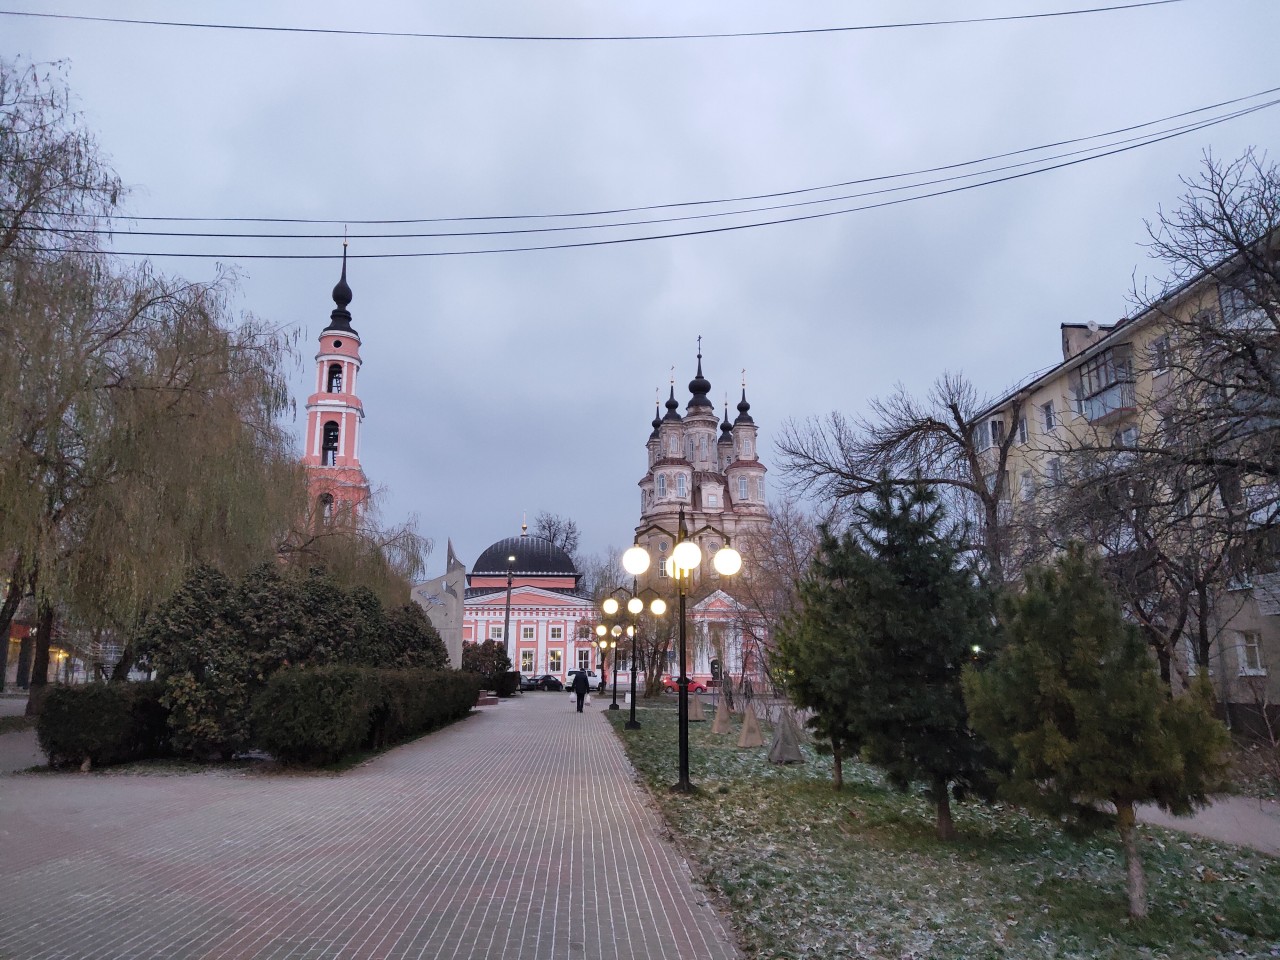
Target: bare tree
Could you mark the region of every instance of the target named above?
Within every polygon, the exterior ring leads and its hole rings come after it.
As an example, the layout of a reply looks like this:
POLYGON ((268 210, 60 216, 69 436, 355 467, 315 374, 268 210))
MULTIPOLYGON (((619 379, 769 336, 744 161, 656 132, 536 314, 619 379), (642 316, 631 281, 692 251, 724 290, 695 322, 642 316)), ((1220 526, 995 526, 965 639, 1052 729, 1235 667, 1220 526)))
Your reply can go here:
POLYGON ((1010 408, 1011 422, 983 420, 983 414, 996 414, 962 374, 948 373, 938 379, 923 400, 910 395, 900 386, 889 398, 872 400, 871 414, 850 420, 836 411, 823 420, 812 418, 802 422, 786 422, 779 442, 784 473, 796 482, 798 489, 831 504, 854 504, 866 496, 883 476, 899 487, 921 482, 937 491, 951 516, 973 518, 980 529, 972 532, 991 576, 998 581, 1008 576, 1007 500, 1009 487, 1006 466, 1023 400, 1016 395, 1010 408))
POLYGON ((534 534, 543 537, 562 549, 576 562, 576 554, 580 539, 580 531, 575 521, 547 511, 540 511, 534 519, 534 534))

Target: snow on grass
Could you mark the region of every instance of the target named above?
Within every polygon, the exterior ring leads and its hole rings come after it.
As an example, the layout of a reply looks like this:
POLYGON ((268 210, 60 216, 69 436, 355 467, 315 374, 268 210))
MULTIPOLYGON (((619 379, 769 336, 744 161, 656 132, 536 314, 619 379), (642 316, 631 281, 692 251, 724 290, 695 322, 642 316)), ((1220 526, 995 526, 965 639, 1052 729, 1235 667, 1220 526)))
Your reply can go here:
POLYGON ((932 807, 920 796, 893 792, 872 768, 847 762, 843 792, 831 789, 831 761, 805 746, 806 765, 783 767, 767 762, 767 747, 739 750, 735 732, 717 737, 708 722, 690 724, 691 779, 700 788, 694 796, 670 793, 678 766, 675 710, 665 704, 641 710, 642 730, 622 730, 623 715, 610 717, 640 776, 708 887, 721 896, 748 957, 765 958, 892 958, 896 960, 985 960, 991 958, 1204 960, 1215 957, 1280 957, 1280 860, 1153 827, 1142 827, 1151 904, 1149 919, 1135 924, 1126 915, 1123 857, 1113 832, 1075 839, 1045 820, 1005 806, 955 805, 960 840, 945 845, 934 838, 932 807))

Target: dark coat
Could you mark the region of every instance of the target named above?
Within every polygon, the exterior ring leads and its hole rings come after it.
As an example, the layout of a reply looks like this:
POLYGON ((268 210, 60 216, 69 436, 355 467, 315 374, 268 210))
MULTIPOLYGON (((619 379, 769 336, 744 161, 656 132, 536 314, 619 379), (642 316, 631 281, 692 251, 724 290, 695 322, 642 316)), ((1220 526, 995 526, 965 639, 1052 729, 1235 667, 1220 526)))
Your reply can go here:
POLYGON ((580 695, 587 693, 590 689, 590 683, 585 673, 580 671, 575 675, 571 688, 574 693, 580 695))

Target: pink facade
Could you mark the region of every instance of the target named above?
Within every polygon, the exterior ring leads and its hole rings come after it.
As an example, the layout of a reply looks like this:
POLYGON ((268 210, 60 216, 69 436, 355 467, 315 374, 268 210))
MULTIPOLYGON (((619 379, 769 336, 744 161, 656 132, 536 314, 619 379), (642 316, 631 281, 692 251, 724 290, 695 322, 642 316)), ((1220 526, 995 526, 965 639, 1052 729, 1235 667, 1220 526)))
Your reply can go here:
POLYGON ((309 498, 318 519, 328 521, 343 517, 355 519, 369 498, 369 484, 360 463, 360 427, 364 417, 363 407, 356 393, 358 374, 361 366, 359 334, 350 326, 351 315, 346 308, 353 297, 346 280, 345 246, 341 277, 332 294, 335 304, 328 327, 320 334, 313 393, 307 398, 307 422, 303 463, 307 467, 309 498))

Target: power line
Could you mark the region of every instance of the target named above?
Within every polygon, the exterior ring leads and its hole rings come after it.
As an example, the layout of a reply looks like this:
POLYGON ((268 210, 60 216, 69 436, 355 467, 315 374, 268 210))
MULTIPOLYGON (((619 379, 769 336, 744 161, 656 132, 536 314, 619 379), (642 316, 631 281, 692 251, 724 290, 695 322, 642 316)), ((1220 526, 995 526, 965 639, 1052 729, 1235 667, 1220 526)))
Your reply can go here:
MULTIPOLYGON (((1271 87, 1264 90, 1150 120, 1082 137, 1076 137, 962 161, 895 173, 829 183, 816 187, 800 187, 765 193, 707 200, 689 200, 598 210, 585 210, 547 214, 492 214, 476 216, 425 216, 421 218, 379 219, 342 218, 303 218, 296 216, 130 216, 120 219, 153 223, 253 223, 276 224, 355 224, 364 227, 399 227, 414 224, 445 223, 473 223, 477 221, 512 220, 576 219, 691 207, 732 204, 812 193, 882 182, 956 170, 1071 145, 1113 137, 1215 110, 1280 92, 1280 87, 1271 87)), ((86 214, 88 219, 117 220, 115 214, 86 214)), ((51 216, 49 211, 32 211, 51 216)), ((325 238, 332 238, 338 234, 325 234, 325 238)))
MULTIPOLYGON (((1024 178, 1127 152, 1223 123, 1240 116, 1276 105, 1279 99, 1228 115, 1207 119, 1193 125, 1085 156, 977 182, 835 210, 803 214, 748 223, 628 237, 515 247, 389 253, 347 254, 352 259, 398 259, 516 253, 606 246, 725 233, 820 219, 893 206, 924 199, 955 194, 1024 178)), ((221 254, 174 252, 110 251, 115 256, 146 257, 167 257, 232 260, 335 260, 334 254, 221 254)), ((25 251, 95 254, 103 252, 91 249, 24 247, 25 251)))
POLYGON ((22 17, 84 22, 214 30, 373 37, 412 39, 557 42, 605 42, 752 38, 845 33, 927 27, 980 24, 1058 18, 1121 11, 1186 2, 1186 0, 1141 0, 1137 2, 1068 10, 999 16, 792 29, 674 34, 604 35, 543 35, 443 33, 261 25, 158 20, 4 10, 0 10, 0 16, 22 17))
MULTIPOLYGON (((448 239, 591 231, 743 216, 832 203, 923 188, 1047 163, 1130 143, 1143 144, 1197 130, 1274 106, 1280 99, 1274 99, 1224 114, 1086 148, 934 179, 837 196, 787 202, 749 208, 614 222, 496 229, 397 233, 328 233, 320 234, 212 232, 173 230, 141 230, 106 227, 95 228, 19 225, 18 230, 66 234, 192 238, 197 239, 330 240, 342 238, 382 240, 417 239, 448 239)), ((899 174, 851 182, 864 183, 915 175, 899 174)), ((790 195, 831 188, 825 187, 793 191, 772 196, 790 195)), ((697 201, 697 205, 732 201, 697 201)), ((1092 136, 1075 142, 1100 139, 1092 136)))

